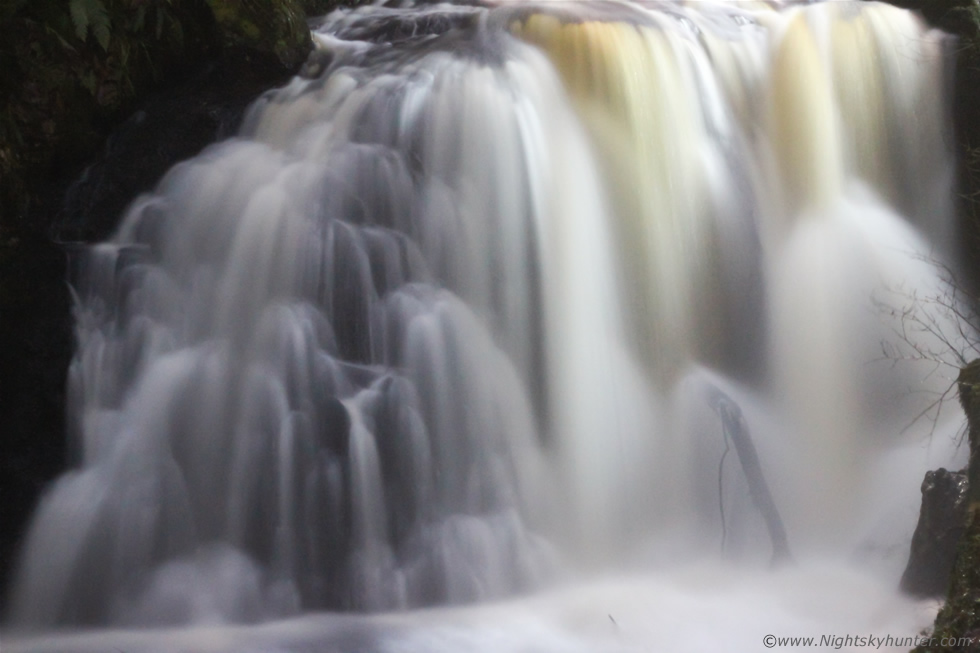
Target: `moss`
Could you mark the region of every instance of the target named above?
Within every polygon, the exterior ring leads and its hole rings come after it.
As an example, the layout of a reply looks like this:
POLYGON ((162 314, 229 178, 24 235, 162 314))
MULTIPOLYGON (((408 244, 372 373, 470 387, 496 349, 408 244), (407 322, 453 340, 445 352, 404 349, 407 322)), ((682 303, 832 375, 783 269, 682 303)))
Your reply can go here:
POLYGON ((0 25, 0 171, 7 186, 0 205, 0 236, 24 225, 35 202, 38 182, 78 165, 98 147, 109 125, 120 119, 140 95, 166 77, 213 52, 213 19, 193 3, 174 0, 152 3, 141 0, 73 0, 69 2, 36 1, 5 4, 0 25))
POLYGON ((167 81, 176 79, 232 48, 248 57, 274 60, 285 72, 298 68, 312 47, 305 12, 323 13, 339 3, 331 0, 0 0, 0 177, 4 181, 0 197, 0 246, 22 227, 44 230, 43 219, 31 216, 44 180, 69 174, 96 152, 110 129, 132 111, 139 100, 167 81))
MULTIPOLYGON (((954 123, 958 165, 959 221, 963 233, 962 252, 973 290, 980 285, 980 201, 980 2, 976 0, 888 0, 894 4, 919 11, 927 21, 957 37, 952 110, 954 123)), ((980 361, 975 361, 962 370, 958 380, 960 399, 968 418, 969 427, 970 461, 968 469, 970 484, 966 529, 958 548, 946 602, 936 619, 932 641, 942 642, 943 638, 980 637, 980 390, 980 361)), ((921 646, 915 651, 932 653, 963 650, 957 646, 921 646)))
POLYGON ((288 67, 294 67, 303 61, 311 46, 309 31, 306 25, 304 8, 300 0, 207 0, 226 45, 245 48, 276 56, 282 64, 288 67))
POLYGON ((308 16, 319 16, 327 14, 338 6, 338 2, 335 0, 301 0, 301 2, 303 9, 308 16))
MULTIPOLYGON (((957 380, 960 401, 968 420, 968 436, 970 447, 970 459, 968 471, 969 487, 966 530, 959 544, 945 604, 937 616, 932 639, 937 642, 952 641, 962 637, 980 636, 980 360, 975 360, 962 369, 957 380)), ((914 650, 920 653, 932 653, 960 651, 961 647, 937 645, 933 646, 922 646, 914 650)))
MULTIPOLYGON (((974 519, 969 524, 965 535, 959 546, 947 600, 937 618, 932 636, 933 642, 954 641, 962 637, 977 637, 980 633, 980 520, 974 519)), ((918 653, 949 653, 962 651, 962 647, 937 645, 931 646, 921 646, 914 651, 918 653)))

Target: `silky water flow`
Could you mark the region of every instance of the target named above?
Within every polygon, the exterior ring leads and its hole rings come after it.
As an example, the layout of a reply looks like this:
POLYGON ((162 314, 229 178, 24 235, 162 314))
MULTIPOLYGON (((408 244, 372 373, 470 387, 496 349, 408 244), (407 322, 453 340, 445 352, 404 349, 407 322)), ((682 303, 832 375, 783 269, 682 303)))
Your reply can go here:
POLYGON ((898 594, 925 470, 964 463, 955 393, 929 410, 951 385, 959 331, 944 270, 953 265, 952 190, 945 37, 908 12, 874 2, 703 2, 379 6, 339 10, 313 24, 317 48, 299 77, 253 104, 239 135, 170 170, 154 192, 134 201, 112 241, 89 248, 74 281, 78 348, 69 376, 70 443, 78 464, 49 489, 31 528, 12 592, 5 638, 14 651, 693 651, 759 651, 765 636, 912 636, 931 621, 930 607, 898 594), (757 465, 745 465, 723 421, 739 414, 757 465), (779 519, 788 551, 774 559, 769 514, 779 519), (760 483, 770 497, 768 512, 758 502, 760 483))

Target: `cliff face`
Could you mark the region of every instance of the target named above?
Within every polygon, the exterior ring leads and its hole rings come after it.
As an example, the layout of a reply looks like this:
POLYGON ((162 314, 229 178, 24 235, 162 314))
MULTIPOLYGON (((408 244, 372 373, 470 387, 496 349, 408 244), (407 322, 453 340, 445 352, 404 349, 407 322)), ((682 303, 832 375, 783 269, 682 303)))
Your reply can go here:
POLYGON ((0 206, 0 243, 6 242, 17 229, 36 229, 45 216, 39 191, 45 182, 71 175, 96 152, 112 128, 156 90, 177 84, 233 49, 248 57, 280 68, 284 76, 297 67, 312 47, 301 0, 272 0, 261 2, 230 2, 226 0, 6 0, 0 4, 0 175, 4 180, 0 206))
POLYGON ((69 463, 65 440, 65 381, 72 352, 70 301, 66 278, 71 242, 88 242, 109 236, 126 205, 139 193, 150 189, 170 166, 199 152, 205 145, 234 132, 245 106, 264 90, 284 82, 299 68, 312 46, 305 16, 323 14, 341 3, 334 0, 271 0, 262 2, 213 0, 0 0, 0 498, 0 597, 30 513, 43 487, 69 463))
MULTIPOLYGON (((980 638, 980 360, 976 360, 962 369, 957 381, 960 400, 968 419, 968 436, 970 448, 970 457, 967 475, 969 482, 966 501, 965 529, 956 551, 956 556, 949 582, 946 602, 937 617, 932 640, 937 642, 954 641, 963 637, 980 638)), ((918 653, 932 653, 962 651, 962 647, 937 645, 917 648, 918 653)))
MULTIPOLYGON (((963 282, 968 295, 975 297, 980 286, 980 246, 980 2, 976 0, 887 0, 892 4, 920 12, 931 24, 956 36, 951 106, 957 158, 958 210, 961 235, 961 254, 965 276, 963 282)), ((958 545, 948 586, 947 601, 936 620, 933 641, 964 636, 980 637, 980 389, 980 360, 963 367, 958 380, 959 396, 969 422, 970 461, 966 474, 969 481, 963 533, 958 545)), ((960 651, 957 647, 919 647, 919 652, 960 651)))
POLYGON ((891 4, 917 11, 931 24, 956 37, 953 82, 952 114, 958 167, 957 172, 960 230, 963 235, 960 254, 964 262, 970 288, 974 295, 980 284, 980 221, 980 2, 976 0, 886 0, 891 4))
POLYGON ((900 584, 902 590, 914 596, 927 597, 945 597, 956 556, 957 548, 963 536, 968 498, 969 484, 965 472, 952 472, 942 469, 927 472, 921 486, 922 501, 919 518, 911 544, 909 562, 900 584))

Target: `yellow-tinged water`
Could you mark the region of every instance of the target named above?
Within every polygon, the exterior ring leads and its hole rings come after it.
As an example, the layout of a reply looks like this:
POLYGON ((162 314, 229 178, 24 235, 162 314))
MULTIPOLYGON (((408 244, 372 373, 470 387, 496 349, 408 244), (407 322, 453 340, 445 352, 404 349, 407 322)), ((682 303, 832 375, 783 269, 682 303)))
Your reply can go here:
POLYGON ((316 79, 298 78, 253 105, 240 135, 173 169, 154 192, 133 203, 113 241, 90 248, 79 284, 78 354, 71 374, 71 409, 83 465, 57 482, 38 512, 14 593, 14 625, 37 630, 92 624, 122 628, 110 637, 18 639, 17 649, 153 648, 171 635, 191 649, 231 650, 252 634, 276 650, 319 645, 383 651, 495 650, 658 651, 663 630, 671 650, 758 650, 765 635, 907 634, 924 625, 918 605, 895 594, 926 468, 955 463, 956 405, 928 425, 903 430, 947 385, 953 366, 926 360, 945 345, 935 333, 904 329, 911 314, 955 336, 948 314, 908 313, 909 302, 944 292, 931 257, 949 263, 951 179, 943 89, 943 38, 906 12, 875 3, 552 3, 532 5, 368 7, 331 14, 315 34, 325 68, 316 79), (721 388, 740 409, 799 568, 767 571, 770 544, 750 487, 708 398, 721 388), (470 608, 399 612, 425 606, 491 602, 571 580, 579 584, 572 602, 546 594, 470 608), (609 570, 646 573, 637 585, 608 591, 594 578, 609 570), (383 614, 274 621, 305 612, 351 609, 383 614), (168 625, 176 629, 140 637, 125 628, 168 625), (213 626, 269 620, 268 627, 213 626))

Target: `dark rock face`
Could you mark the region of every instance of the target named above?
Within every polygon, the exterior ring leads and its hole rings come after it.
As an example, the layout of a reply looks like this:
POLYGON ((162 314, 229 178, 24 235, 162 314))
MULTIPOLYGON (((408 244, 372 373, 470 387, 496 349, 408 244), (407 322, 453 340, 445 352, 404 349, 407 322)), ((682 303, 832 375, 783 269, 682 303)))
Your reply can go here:
POLYGON ((980 482, 975 482, 980 472, 980 395, 977 391, 980 386, 980 360, 975 360, 961 369, 957 382, 959 398, 967 418, 970 449, 970 461, 967 473, 967 483, 962 536, 957 544, 956 556, 949 578, 945 604, 937 616, 932 635, 933 641, 940 641, 941 645, 921 646, 914 650, 918 653, 958 652, 964 650, 953 643, 959 638, 980 632, 980 612, 976 609, 980 601, 980 496, 980 482))
MULTIPOLYGON (((973 0, 886 0, 891 4, 919 11, 929 23, 956 36, 952 111, 957 159, 958 212, 962 266, 965 277, 957 280, 969 294, 969 301, 976 302, 976 290, 980 285, 980 189, 980 56, 980 6, 973 0)), ((974 361, 962 370, 957 383, 961 402, 968 419, 971 456, 967 476, 972 482, 965 503, 962 535, 959 539, 954 565, 947 582, 946 602, 935 622, 932 639, 953 638, 980 633, 980 613, 977 609, 980 589, 980 481, 980 408, 976 399, 976 389, 980 380, 980 362, 974 361)), ((917 647, 916 652, 931 653, 962 650, 951 645, 917 647)), ((927 503, 924 490, 923 514, 927 503)))
POLYGON ((71 355, 71 327, 69 294, 65 279, 66 261, 63 252, 46 238, 36 234, 24 234, 12 247, 0 248, 0 405, 0 558, 0 581, 5 583, 14 558, 18 540, 44 485, 64 467, 66 455, 64 442, 66 373, 71 355))
POLYGON ((901 581, 901 589, 910 594, 921 597, 938 597, 946 595, 958 545, 965 529, 967 499, 969 483, 965 472, 952 472, 942 469, 927 472, 921 487, 922 501, 918 523, 912 540, 909 561, 901 581))
POLYGON ((194 155, 207 145, 235 132, 248 103, 263 91, 288 80, 313 46, 304 15, 319 15, 363 0, 271 0, 264 2, 200 0, 152 3, 103 1, 113 28, 104 43, 91 34, 79 36, 65 1, 0 2, 0 498, 0 611, 19 542, 41 491, 70 462, 65 435, 65 383, 73 346, 67 253, 75 244, 105 239, 112 233, 125 208, 138 194, 150 190, 171 166, 194 155))
POLYGON ((260 93, 288 80, 291 73, 270 57, 238 49, 226 51, 219 60, 208 63, 182 84, 153 95, 131 116, 110 134, 103 149, 80 174, 61 182, 63 203, 53 209, 49 232, 58 242, 78 241, 89 242, 105 239, 111 234, 128 204, 140 193, 150 191, 170 167, 197 154, 204 146, 236 134, 246 108, 260 93))
POLYGON ((980 246, 980 144, 980 6, 972 0, 884 0, 890 4, 919 12, 926 21, 956 37, 951 106, 955 135, 955 147, 957 158, 957 177, 959 230, 962 235, 959 254, 962 258, 964 271, 968 278, 962 280, 975 292, 980 285, 980 257, 976 254, 980 246))
MULTIPOLYGON (((249 103, 264 91, 288 80, 291 73, 276 58, 234 48, 200 67, 188 80, 153 94, 138 111, 110 134, 102 151, 84 170, 37 182, 36 200, 22 227, 0 241, 0 498, 0 589, 5 589, 29 518, 44 487, 70 463, 66 440, 65 391, 67 372, 72 353, 72 322, 69 286, 68 254, 74 244, 106 239, 115 228, 126 206, 142 192, 150 191, 171 166, 198 153, 204 147, 235 132, 249 103)), ((6 594, 0 591, 0 607, 6 594)))
POLYGON ((262 53, 274 55, 284 66, 293 68, 301 64, 311 47, 311 37, 306 25, 304 8, 298 0, 267 0, 255 3, 248 3, 237 0, 206 0, 227 45, 243 47, 262 53))

